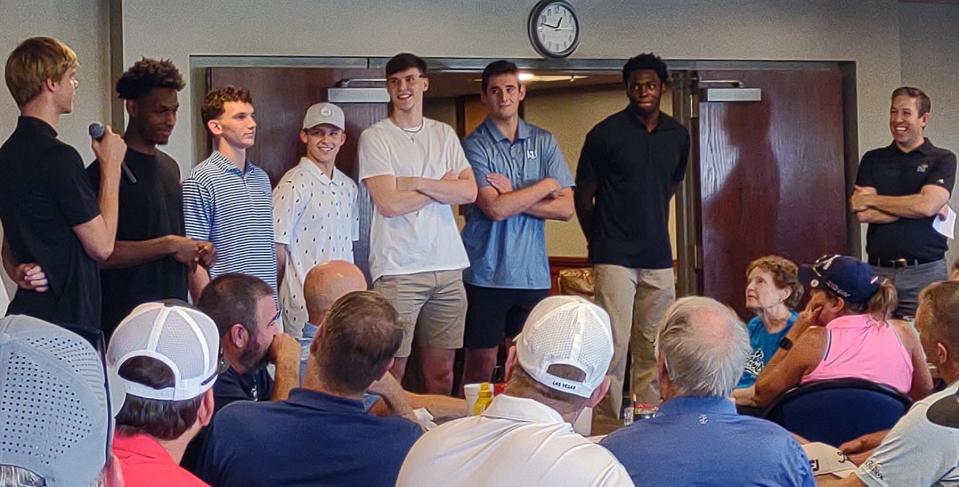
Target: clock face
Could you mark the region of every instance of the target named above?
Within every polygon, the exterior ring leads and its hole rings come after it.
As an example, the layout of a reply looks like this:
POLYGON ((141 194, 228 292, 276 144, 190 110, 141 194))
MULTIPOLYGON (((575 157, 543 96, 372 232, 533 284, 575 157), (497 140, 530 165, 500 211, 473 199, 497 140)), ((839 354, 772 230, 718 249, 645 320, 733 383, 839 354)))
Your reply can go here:
POLYGON ((570 6, 564 2, 547 2, 540 5, 533 13, 531 19, 531 35, 534 45, 541 54, 553 57, 565 57, 572 53, 579 41, 579 25, 576 15, 570 6))

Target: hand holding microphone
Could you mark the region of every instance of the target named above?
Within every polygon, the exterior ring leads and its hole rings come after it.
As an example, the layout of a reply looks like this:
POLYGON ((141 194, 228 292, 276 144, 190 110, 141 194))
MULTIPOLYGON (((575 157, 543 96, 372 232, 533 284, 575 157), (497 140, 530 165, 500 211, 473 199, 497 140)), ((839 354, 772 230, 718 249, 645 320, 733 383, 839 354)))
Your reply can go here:
POLYGON ((95 122, 90 124, 88 131, 92 139, 92 149, 100 162, 102 171, 105 175, 109 171, 114 171, 121 167, 124 176, 130 184, 135 184, 137 181, 135 177, 123 162, 127 147, 123 139, 112 131, 109 126, 105 126, 99 122, 95 122))

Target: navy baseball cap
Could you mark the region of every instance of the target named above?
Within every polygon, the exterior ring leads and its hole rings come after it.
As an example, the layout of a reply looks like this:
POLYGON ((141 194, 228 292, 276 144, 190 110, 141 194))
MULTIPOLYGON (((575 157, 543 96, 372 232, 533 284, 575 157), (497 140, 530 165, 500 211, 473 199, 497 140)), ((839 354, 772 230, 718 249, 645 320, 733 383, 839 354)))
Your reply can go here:
POLYGON ((866 304, 880 288, 880 278, 869 265, 853 257, 835 254, 829 255, 822 255, 812 266, 801 266, 799 274, 800 281, 811 289, 818 289, 829 290, 849 302, 856 304, 866 304))

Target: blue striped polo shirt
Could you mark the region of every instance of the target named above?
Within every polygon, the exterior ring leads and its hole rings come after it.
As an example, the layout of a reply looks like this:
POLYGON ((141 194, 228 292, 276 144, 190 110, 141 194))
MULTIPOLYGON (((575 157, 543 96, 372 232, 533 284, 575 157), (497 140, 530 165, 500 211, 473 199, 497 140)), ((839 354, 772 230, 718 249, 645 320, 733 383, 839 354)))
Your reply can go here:
POLYGON ((248 160, 243 172, 220 152, 214 151, 211 156, 194 168, 190 176, 183 184, 183 207, 186 237, 210 241, 216 246, 218 260, 209 271, 211 279, 223 274, 235 272, 252 275, 261 279, 270 285, 276 297, 276 261, 272 215, 272 191, 268 174, 248 160))

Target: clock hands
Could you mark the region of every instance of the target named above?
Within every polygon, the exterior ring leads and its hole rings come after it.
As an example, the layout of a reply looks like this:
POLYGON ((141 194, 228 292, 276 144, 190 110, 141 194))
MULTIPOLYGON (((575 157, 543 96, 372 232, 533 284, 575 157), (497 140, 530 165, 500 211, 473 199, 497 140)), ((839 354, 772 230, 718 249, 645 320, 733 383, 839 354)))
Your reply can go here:
POLYGON ((558 22, 555 26, 545 23, 541 24, 545 27, 548 27, 555 30, 560 30, 560 26, 562 25, 563 17, 560 17, 560 18, 558 22))

